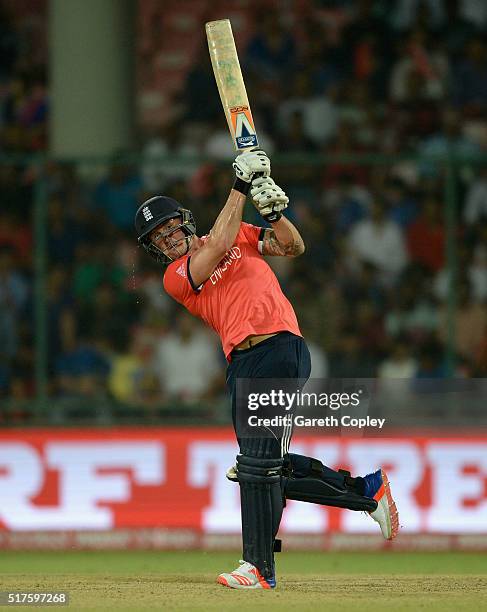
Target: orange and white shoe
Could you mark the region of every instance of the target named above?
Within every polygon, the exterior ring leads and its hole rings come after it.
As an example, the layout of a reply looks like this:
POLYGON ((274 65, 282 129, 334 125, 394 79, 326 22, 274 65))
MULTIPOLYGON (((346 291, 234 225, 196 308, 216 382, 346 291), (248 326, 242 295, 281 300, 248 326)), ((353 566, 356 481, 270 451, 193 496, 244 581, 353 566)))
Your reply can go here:
POLYGON ((390 540, 394 539, 398 533, 399 529, 399 517, 397 508, 391 493, 389 481, 386 472, 380 469, 375 472, 364 477, 365 483, 365 496, 374 498, 378 503, 377 509, 369 514, 379 525, 385 539, 390 540))
POLYGON ((240 567, 230 573, 223 573, 218 576, 217 582, 227 587, 237 589, 270 589, 275 588, 276 584, 275 577, 268 579, 264 578, 256 567, 250 563, 240 560, 240 567))

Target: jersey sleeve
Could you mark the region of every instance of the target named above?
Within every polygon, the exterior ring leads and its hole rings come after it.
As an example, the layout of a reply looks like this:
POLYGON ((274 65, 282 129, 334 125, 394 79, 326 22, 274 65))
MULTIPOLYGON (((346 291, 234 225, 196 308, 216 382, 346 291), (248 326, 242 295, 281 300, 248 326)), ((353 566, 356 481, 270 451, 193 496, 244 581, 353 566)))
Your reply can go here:
POLYGON ((184 304, 195 295, 195 294, 188 275, 188 265, 189 257, 185 257, 182 261, 178 260, 170 264, 166 270, 163 279, 164 290, 179 303, 184 304))
POLYGON ((242 221, 240 230, 249 244, 256 249, 262 254, 263 250, 263 243, 265 231, 266 228, 255 226, 242 221))

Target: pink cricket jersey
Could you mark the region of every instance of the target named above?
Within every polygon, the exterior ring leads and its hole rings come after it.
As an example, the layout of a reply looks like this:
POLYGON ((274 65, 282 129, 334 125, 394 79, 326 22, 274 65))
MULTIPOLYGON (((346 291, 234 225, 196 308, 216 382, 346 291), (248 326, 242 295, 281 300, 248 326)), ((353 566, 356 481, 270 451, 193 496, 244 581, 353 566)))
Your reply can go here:
POLYGON ((209 278, 199 287, 194 287, 190 274, 190 255, 183 256, 170 264, 165 273, 163 281, 167 293, 210 326, 220 336, 225 356, 229 362, 232 349, 250 335, 260 335, 286 331, 302 336, 294 310, 282 291, 275 275, 261 254, 264 229, 242 222, 234 244, 219 263, 209 278))

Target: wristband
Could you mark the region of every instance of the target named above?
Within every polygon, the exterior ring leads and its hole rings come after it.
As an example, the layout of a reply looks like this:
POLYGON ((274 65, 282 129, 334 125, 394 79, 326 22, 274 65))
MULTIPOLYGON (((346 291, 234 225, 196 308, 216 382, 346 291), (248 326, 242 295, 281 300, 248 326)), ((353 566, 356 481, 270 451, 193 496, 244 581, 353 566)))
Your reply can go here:
POLYGON ((270 223, 274 223, 280 220, 282 216, 282 213, 280 212, 273 212, 268 215, 264 216, 263 218, 270 223))
POLYGON ((247 182, 237 177, 233 186, 233 189, 241 193, 246 196, 247 196, 251 186, 251 183, 247 183, 247 182))

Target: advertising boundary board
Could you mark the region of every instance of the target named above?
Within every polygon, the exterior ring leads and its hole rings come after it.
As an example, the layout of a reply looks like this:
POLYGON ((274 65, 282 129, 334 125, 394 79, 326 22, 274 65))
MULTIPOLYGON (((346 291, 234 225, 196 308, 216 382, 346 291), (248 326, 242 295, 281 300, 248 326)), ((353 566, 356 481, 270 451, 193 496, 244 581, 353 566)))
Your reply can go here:
MULTIPOLYGON (((64 548, 215 549, 238 548, 240 544, 239 487, 225 479, 225 471, 234 462, 237 449, 233 432, 227 428, 118 428, 114 429, 40 429, 0 431, 0 548, 64 548)), ((402 528, 399 536, 392 544, 393 549, 438 549, 487 550, 487 433, 471 432, 441 436, 428 431, 403 433, 380 437, 361 437, 295 436, 290 450, 319 458, 334 468, 343 467, 358 475, 368 472, 381 465, 388 471, 399 510, 402 528)), ((286 507, 280 533, 288 548, 338 550, 390 548, 391 544, 382 539, 374 521, 360 513, 290 501, 286 507)))

